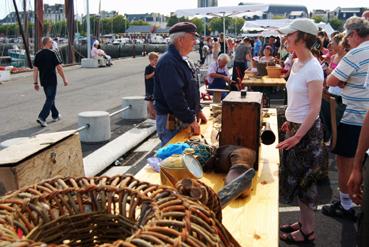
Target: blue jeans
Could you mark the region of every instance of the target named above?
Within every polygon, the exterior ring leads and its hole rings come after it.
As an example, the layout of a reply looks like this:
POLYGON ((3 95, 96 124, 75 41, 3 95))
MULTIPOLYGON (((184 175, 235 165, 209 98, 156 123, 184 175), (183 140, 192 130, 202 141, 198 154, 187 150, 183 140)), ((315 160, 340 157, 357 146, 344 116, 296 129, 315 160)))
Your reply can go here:
POLYGON ((168 115, 166 114, 164 115, 157 115, 156 118, 156 125, 157 131, 159 138, 161 141, 161 146, 163 146, 171 140, 179 131, 180 130, 168 130, 166 127, 167 119, 168 115))
POLYGON ((46 98, 46 100, 42 109, 39 115, 39 118, 44 121, 46 120, 50 113, 51 110, 52 116, 53 120, 54 119, 58 118, 59 114, 59 113, 55 105, 55 100, 57 85, 48 85, 45 87, 43 87, 46 98))

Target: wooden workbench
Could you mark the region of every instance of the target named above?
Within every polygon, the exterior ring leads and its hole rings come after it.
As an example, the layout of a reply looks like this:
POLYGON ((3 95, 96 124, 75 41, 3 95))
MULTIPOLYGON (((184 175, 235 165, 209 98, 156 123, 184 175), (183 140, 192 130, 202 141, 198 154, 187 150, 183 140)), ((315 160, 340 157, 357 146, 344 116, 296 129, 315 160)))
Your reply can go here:
MULTIPOLYGON (((223 220, 222 222, 229 231, 240 244, 242 246, 273 247, 278 245, 278 217, 279 173, 279 151, 275 148, 277 141, 269 146, 261 145, 259 163, 259 169, 254 180, 252 192, 248 198, 235 200, 223 209, 223 220)), ((212 173, 205 173, 201 180, 218 192, 223 186, 223 181, 224 175, 212 173)), ((147 164, 135 177, 138 179, 152 183, 160 184, 160 174, 153 171, 147 164)), ((277 114, 275 109, 266 109, 270 117, 264 119, 264 121, 269 122, 272 129, 278 138, 277 114)), ((191 136, 188 131, 184 130, 176 135, 169 143, 183 142, 191 136)), ((201 126, 201 133, 207 138, 211 134, 212 124, 208 122, 208 124, 201 126)))
POLYGON ((257 77, 250 77, 249 75, 245 74, 245 76, 243 79, 242 83, 246 86, 262 86, 266 87, 279 86, 285 86, 286 84, 286 80, 283 78, 271 78, 267 76, 257 77))

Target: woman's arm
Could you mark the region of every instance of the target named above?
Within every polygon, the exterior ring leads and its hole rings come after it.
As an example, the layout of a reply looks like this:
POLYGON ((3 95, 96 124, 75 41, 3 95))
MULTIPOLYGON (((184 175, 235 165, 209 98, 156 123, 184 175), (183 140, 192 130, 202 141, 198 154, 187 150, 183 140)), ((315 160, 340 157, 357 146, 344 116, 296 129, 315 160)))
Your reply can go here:
POLYGON ((277 147, 278 148, 289 150, 290 149, 300 142, 300 141, 305 135, 313 125, 316 119, 319 114, 321 106, 322 92, 322 81, 312 81, 308 83, 308 94, 310 107, 310 111, 297 131, 293 136, 278 144, 277 147))

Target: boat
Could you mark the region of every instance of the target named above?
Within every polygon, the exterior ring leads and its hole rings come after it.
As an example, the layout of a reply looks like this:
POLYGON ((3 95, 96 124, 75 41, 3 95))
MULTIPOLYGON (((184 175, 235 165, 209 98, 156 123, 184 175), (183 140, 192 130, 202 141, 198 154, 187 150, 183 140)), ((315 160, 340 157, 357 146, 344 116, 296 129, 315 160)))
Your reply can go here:
MULTIPOLYGON (((26 53, 25 49, 20 49, 17 47, 12 48, 14 49, 9 49, 8 52, 9 57, 10 55, 11 61, 11 65, 17 67, 26 67, 26 53)), ((34 59, 34 57, 32 54, 31 56, 31 61, 35 60, 34 59)))

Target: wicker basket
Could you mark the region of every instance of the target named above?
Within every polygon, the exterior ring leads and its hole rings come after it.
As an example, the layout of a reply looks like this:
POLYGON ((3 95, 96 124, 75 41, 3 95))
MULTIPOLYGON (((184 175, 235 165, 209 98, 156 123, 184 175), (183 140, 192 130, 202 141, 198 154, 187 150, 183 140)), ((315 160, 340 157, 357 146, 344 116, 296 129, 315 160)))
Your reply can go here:
POLYGON ((240 246, 216 217, 213 211, 200 202, 179 194, 176 190, 168 187, 141 182, 130 176, 116 176, 114 177, 105 177, 55 178, 17 191, 0 198, 0 246, 117 246, 194 246, 198 247, 207 246, 240 246))
POLYGON ((273 78, 280 78, 281 76, 281 68, 277 66, 267 66, 266 68, 268 77, 273 78))

